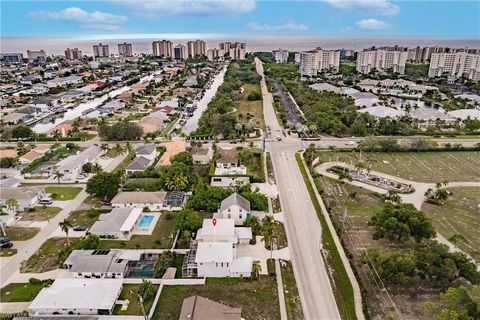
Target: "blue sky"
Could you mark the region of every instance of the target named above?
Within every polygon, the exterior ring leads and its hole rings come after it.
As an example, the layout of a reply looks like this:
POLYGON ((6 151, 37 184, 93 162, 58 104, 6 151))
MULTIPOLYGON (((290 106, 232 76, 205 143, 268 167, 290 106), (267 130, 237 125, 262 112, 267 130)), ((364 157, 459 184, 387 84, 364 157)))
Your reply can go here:
POLYGON ((262 36, 271 35, 296 37, 321 36, 347 37, 352 36, 413 36, 463 38, 480 38, 480 0, 464 1, 428 1, 353 0, 318 0, 314 1, 296 0, 289 1, 255 0, 153 0, 57 1, 47 1, 1 0, 1 36, 75 36, 127 34, 176 33, 204 33, 251 36, 262 36))

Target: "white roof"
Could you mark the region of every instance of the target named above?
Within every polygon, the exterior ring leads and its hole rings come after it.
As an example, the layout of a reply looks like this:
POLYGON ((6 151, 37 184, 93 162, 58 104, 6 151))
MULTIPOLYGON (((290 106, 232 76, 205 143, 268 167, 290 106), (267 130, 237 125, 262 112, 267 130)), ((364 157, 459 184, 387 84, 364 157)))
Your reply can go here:
POLYGON ((195 260, 196 263, 200 263, 206 262, 204 263, 219 262, 233 262, 233 244, 230 242, 199 242, 198 245, 195 260))
POLYGON ((128 232, 132 230, 136 221, 137 221, 142 212, 142 208, 113 208, 111 212, 104 214, 100 214, 98 221, 96 221, 90 229, 89 232, 94 233, 110 233, 127 231, 128 232))
POLYGON ((470 119, 480 119, 480 110, 474 109, 460 109, 458 110, 447 112, 450 116, 464 120, 470 117, 470 119))
POLYGON ((451 120, 455 119, 450 115, 444 112, 434 109, 415 109, 417 110, 412 110, 410 113, 411 117, 416 118, 422 120, 434 120, 438 119, 445 120, 451 120))
POLYGON ((142 213, 143 210, 140 208, 134 208, 127 218, 124 222, 122 226, 120 227, 120 231, 128 231, 132 230, 135 223, 138 219, 142 213))
POLYGON ((357 112, 369 113, 370 114, 376 117, 381 117, 379 118, 385 117, 389 117, 393 118, 398 117, 404 114, 404 111, 395 109, 393 108, 381 106, 372 106, 374 107, 369 107, 357 110, 357 112))
POLYGON ((92 309, 96 310, 100 309, 109 310, 114 306, 117 297, 122 288, 122 279, 58 279, 49 287, 42 289, 30 305, 29 309, 33 311, 55 309, 92 309))
POLYGON ((230 269, 231 272, 236 273, 243 273, 247 272, 250 273, 252 269, 252 266, 253 262, 252 257, 237 257, 239 258, 233 260, 230 269))
POLYGON ((217 222, 215 226, 213 225, 212 220, 214 219, 205 219, 204 218, 202 227, 201 232, 203 236, 213 236, 214 234, 217 236, 221 236, 225 235, 229 236, 233 236, 235 231, 234 219, 217 219, 217 222))
POLYGON ((241 239, 252 239, 252 231, 250 227, 236 227, 235 230, 236 233, 238 238, 241 239))

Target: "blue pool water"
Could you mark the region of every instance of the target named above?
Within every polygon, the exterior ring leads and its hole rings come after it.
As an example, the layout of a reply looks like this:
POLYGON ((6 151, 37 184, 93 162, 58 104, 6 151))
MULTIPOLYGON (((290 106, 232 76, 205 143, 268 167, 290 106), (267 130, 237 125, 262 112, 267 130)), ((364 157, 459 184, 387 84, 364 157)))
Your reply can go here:
POLYGON ((138 228, 142 230, 148 230, 154 218, 154 216, 152 215, 143 215, 141 219, 138 224, 138 228))

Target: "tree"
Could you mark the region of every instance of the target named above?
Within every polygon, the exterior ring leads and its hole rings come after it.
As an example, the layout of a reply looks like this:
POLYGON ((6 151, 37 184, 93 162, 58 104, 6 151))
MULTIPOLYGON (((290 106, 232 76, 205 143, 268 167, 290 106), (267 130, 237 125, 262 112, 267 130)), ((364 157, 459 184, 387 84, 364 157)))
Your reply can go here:
POLYGON ((198 184, 195 189, 193 195, 188 198, 187 207, 196 210, 200 210, 213 211, 217 210, 218 206, 220 202, 231 194, 229 190, 219 187, 211 186, 204 184, 198 184))
POLYGON ((190 167, 193 167, 193 159, 192 155, 188 152, 186 151, 182 151, 184 152, 181 152, 172 157, 171 162, 172 163, 176 163, 176 162, 185 164, 186 165, 190 167))
POLYGON ((191 233, 190 234, 197 231, 202 225, 202 221, 200 217, 199 213, 191 209, 185 208, 184 207, 177 215, 177 220, 176 224, 177 228, 183 231, 188 231, 191 233))
POLYGON ((13 139, 22 140, 27 140, 32 138, 33 132, 31 128, 27 126, 23 125, 21 125, 12 129, 12 130, 11 134, 13 139))
POLYGON ((380 276, 385 283, 390 284, 406 286, 412 284, 415 273, 416 264, 415 255, 401 251, 400 250, 392 252, 382 251, 375 248, 374 249, 370 249, 364 253, 363 262, 368 263, 373 265, 380 276))
POLYGON ((175 261, 176 255, 174 252, 170 251, 166 251, 161 254, 156 263, 154 271, 154 276, 157 278, 161 278, 167 269, 167 268, 175 266, 175 261))
POLYGON ((258 279, 259 273, 260 273, 262 269, 261 266, 260 261, 254 261, 252 267, 252 274, 253 274, 255 279, 258 279))
POLYGON ((56 170, 53 175, 54 179, 56 179, 58 183, 59 185, 60 183, 61 178, 65 175, 63 173, 58 170, 56 170))
POLYGON ((63 232, 65 232, 67 240, 67 246, 70 247, 69 234, 69 229, 73 227, 73 226, 70 220, 66 219, 63 219, 65 220, 59 222, 58 224, 60 228, 63 232))
POLYGON ((192 168, 185 164, 181 162, 173 162, 169 168, 163 169, 166 171, 163 176, 167 190, 175 191, 186 190, 190 187, 192 182, 193 176, 192 168))
POLYGON ((247 220, 245 222, 245 226, 250 227, 252 231, 253 236, 259 235, 261 231, 262 227, 262 226, 258 217, 256 216, 252 216, 247 220))
POLYGON ((15 212, 16 212, 16 208, 17 208, 19 204, 17 200, 13 198, 8 198, 6 201, 6 203, 7 209, 11 210, 15 212))
POLYGON ((86 173, 92 173, 93 171, 93 164, 90 162, 88 162, 82 165, 82 171, 86 173))
POLYGON ((277 241, 278 239, 278 233, 276 227, 275 222, 272 216, 270 215, 266 215, 262 220, 262 231, 263 241, 264 241, 267 248, 270 249, 271 258, 273 258, 273 247, 277 241))
POLYGON ((57 143, 60 137, 61 137, 61 133, 57 130, 56 130, 52 132, 52 136, 56 141, 57 143))
POLYGON ((88 194, 101 198, 113 197, 118 191, 119 185, 120 180, 118 175, 114 173, 104 172, 100 172, 88 180, 86 190, 88 194))
POLYGON ((140 284, 137 292, 140 297, 142 298, 142 302, 152 297, 154 293, 154 287, 151 281, 144 279, 142 279, 142 283, 140 284))
POLYGON ((382 211, 378 212, 371 218, 370 225, 374 226, 375 230, 373 235, 374 239, 385 238, 390 240, 405 241, 412 237, 419 243, 422 239, 428 239, 435 236, 435 231, 430 221, 423 212, 419 211, 411 204, 399 204, 385 203, 382 211))
POLYGON ((100 237, 95 234, 89 234, 87 237, 81 240, 79 247, 84 250, 93 250, 98 248, 100 243, 100 237))

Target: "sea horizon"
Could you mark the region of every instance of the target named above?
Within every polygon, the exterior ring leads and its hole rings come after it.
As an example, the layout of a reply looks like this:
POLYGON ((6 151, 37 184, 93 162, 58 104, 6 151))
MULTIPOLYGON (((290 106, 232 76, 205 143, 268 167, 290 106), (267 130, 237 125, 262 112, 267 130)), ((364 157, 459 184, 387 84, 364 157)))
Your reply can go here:
POLYGON ((62 55, 66 48, 79 48, 85 55, 93 55, 92 45, 100 42, 111 46, 112 53, 116 53, 116 44, 124 42, 132 43, 134 53, 150 53, 152 41, 165 39, 170 40, 176 45, 180 43, 184 44, 189 40, 201 39, 207 41, 207 48, 216 48, 219 42, 230 41, 247 42, 247 51, 269 51, 281 48, 293 51, 309 50, 318 47, 326 49, 347 49, 360 50, 373 46, 396 45, 408 47, 427 46, 470 47, 480 47, 480 40, 476 38, 464 38, 405 36, 347 36, 343 37, 333 36, 317 36, 293 37, 273 35, 266 35, 254 37, 242 35, 208 34, 193 33, 165 33, 161 34, 129 34, 107 35, 63 36, 1 36, 0 49, 3 53, 23 52, 27 50, 37 50, 44 49, 48 55, 62 55))

